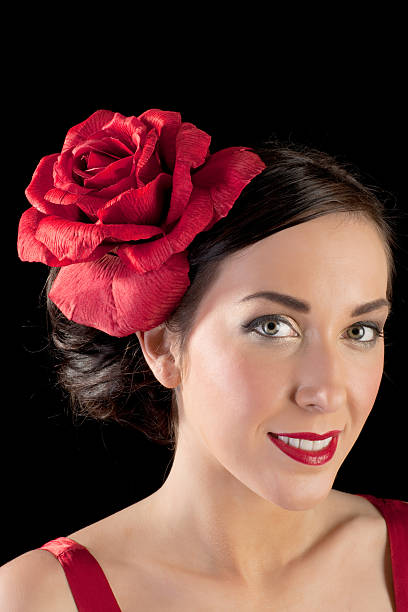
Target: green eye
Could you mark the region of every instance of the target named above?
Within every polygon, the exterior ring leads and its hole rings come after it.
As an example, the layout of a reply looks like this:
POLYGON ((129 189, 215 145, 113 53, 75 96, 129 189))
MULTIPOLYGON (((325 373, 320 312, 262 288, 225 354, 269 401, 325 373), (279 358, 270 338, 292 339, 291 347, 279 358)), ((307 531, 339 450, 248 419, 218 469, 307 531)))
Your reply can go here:
MULTIPOLYGON (((276 333, 265 333, 265 328, 269 328, 271 332, 275 331, 277 326, 279 331, 281 322, 293 330, 293 328, 286 319, 278 315, 264 315, 266 316, 259 317, 242 326, 249 333, 255 333, 265 338, 274 339, 281 339, 287 337, 296 337, 294 336, 277 336, 276 333), (257 331, 257 328, 261 328, 262 332, 257 331), (272 321, 273 325, 268 326, 272 321)), ((366 348, 377 343, 379 337, 384 337, 384 331, 380 329, 380 324, 374 321, 362 321, 354 324, 347 329, 352 330, 366 328, 373 330, 374 334, 374 338, 367 340, 361 340, 365 337, 366 333, 358 338, 353 338, 348 336, 351 341, 360 345, 365 345, 366 348)))

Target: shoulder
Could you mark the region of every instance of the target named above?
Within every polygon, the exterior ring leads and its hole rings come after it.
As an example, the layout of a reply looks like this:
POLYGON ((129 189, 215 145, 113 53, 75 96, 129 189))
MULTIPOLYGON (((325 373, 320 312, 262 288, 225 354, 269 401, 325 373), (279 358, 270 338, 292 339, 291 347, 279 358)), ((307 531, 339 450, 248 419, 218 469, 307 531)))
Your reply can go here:
POLYGON ((333 521, 339 535, 350 545, 360 542, 365 551, 368 547, 374 555, 376 551, 386 551, 388 536, 387 524, 383 515, 377 507, 366 498, 336 490, 332 490, 331 498, 331 502, 328 506, 329 516, 333 521))
POLYGON ((77 608, 73 598, 61 564, 51 553, 45 550, 36 549, 27 552, 12 560, 0 567, 0 610, 13 610, 13 612, 49 612, 57 610, 64 612, 77 612, 77 608))

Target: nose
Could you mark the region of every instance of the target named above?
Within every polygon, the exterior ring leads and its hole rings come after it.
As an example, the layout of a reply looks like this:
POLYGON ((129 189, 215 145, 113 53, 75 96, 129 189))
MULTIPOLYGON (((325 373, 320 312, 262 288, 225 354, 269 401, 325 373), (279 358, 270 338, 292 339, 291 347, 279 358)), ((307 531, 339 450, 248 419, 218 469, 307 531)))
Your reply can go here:
POLYGON ((344 408, 347 402, 347 379, 350 372, 339 354, 337 347, 332 344, 329 338, 322 336, 315 330, 309 332, 308 339, 299 355, 295 370, 295 402, 300 408, 309 412, 328 413, 335 412, 344 408))
POLYGON ((304 385, 300 385, 296 391, 295 400, 296 404, 301 408, 307 411, 312 412, 328 413, 335 412, 345 405, 346 398, 344 389, 339 386, 336 387, 332 384, 330 387, 321 385, 320 386, 304 385))

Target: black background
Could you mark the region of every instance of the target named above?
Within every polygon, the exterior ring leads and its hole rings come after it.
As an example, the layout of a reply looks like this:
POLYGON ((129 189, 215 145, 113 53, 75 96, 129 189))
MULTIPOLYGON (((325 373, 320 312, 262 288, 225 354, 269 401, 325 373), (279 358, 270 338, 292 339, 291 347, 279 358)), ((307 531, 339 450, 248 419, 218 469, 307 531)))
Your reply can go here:
MULTIPOLYGON (((46 265, 19 261, 16 250, 17 228, 20 216, 29 205, 24 192, 41 157, 60 151, 68 129, 101 108, 136 116, 150 108, 179 111, 183 119, 212 135, 211 150, 238 145, 251 146, 273 135, 318 147, 358 166, 369 184, 381 186, 407 214, 406 159, 406 100, 401 95, 402 82, 388 67, 377 63, 356 66, 353 82, 346 59, 331 71, 313 72, 311 65, 288 64, 288 77, 277 75, 276 62, 244 62, 234 54, 210 58, 192 57, 186 53, 166 58, 165 49, 156 59, 137 61, 137 47, 124 65, 120 53, 108 61, 105 53, 92 58, 84 47, 81 56, 58 56, 61 47, 51 48, 38 40, 18 67, 14 63, 4 124, 7 160, 2 178, 9 187, 3 203, 3 325, 4 389, 2 405, 2 516, 3 532, 2 563, 49 540, 67 534, 111 514, 151 494, 161 485, 172 454, 165 449, 149 442, 140 434, 115 426, 89 422, 73 427, 63 395, 52 387, 52 364, 46 351, 45 314, 38 302, 47 274, 46 265)), ((408 260, 408 221, 401 223, 393 313, 387 326, 385 371, 376 403, 359 438, 338 473, 334 488, 353 493, 370 493, 377 496, 408 500, 408 484, 406 476, 406 348, 408 339, 406 319, 408 260)))

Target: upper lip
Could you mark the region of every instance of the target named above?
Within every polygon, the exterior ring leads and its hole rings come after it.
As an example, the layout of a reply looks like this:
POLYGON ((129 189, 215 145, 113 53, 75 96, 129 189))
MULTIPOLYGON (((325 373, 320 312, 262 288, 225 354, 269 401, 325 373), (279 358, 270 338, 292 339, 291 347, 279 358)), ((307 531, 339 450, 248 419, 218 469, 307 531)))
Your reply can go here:
POLYGON ((312 432, 307 432, 285 433, 280 433, 268 432, 273 436, 277 437, 278 436, 284 436, 294 438, 304 439, 311 440, 321 440, 325 439, 329 437, 333 437, 341 433, 342 430, 333 430, 323 434, 319 434, 312 432))

